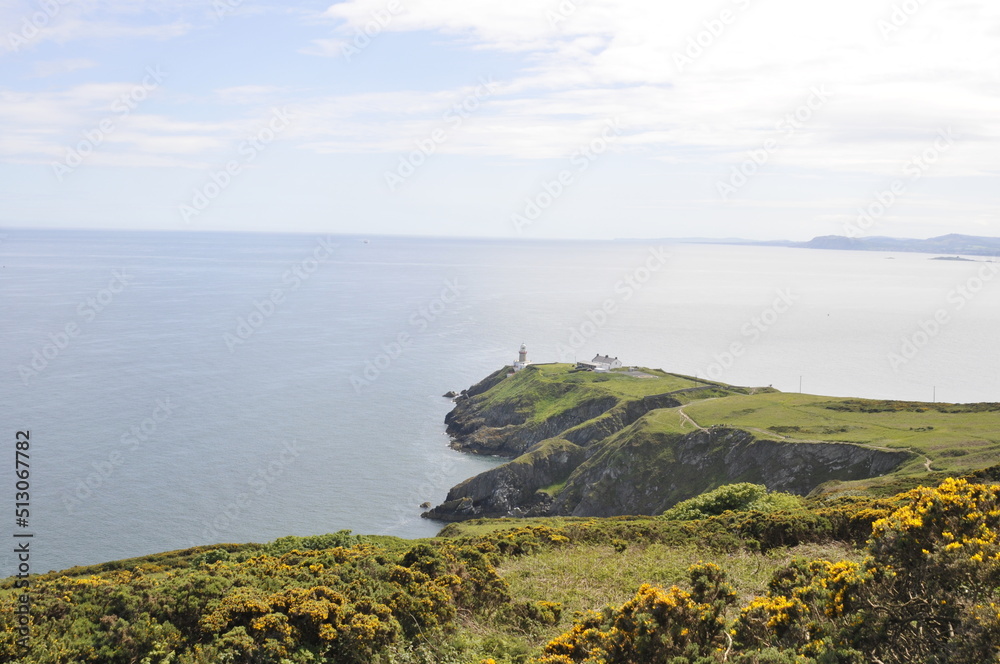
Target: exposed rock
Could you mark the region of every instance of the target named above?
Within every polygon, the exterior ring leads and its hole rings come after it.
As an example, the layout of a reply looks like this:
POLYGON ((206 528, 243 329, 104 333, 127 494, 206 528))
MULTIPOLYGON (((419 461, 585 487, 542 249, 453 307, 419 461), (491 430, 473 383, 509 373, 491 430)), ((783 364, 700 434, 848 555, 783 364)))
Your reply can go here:
MULTIPOLYGON (((501 370, 469 389, 470 398, 459 403, 445 418, 448 433, 452 438, 452 448, 473 453, 514 458, 532 449, 537 444, 550 438, 562 437, 584 447, 627 426, 650 410, 681 405, 671 394, 651 396, 625 402, 610 396, 596 397, 539 422, 528 420, 529 404, 516 401, 508 401, 495 405, 485 404, 483 399, 477 397, 504 379, 506 375, 501 370)), ((572 390, 572 386, 567 385, 565 390, 572 390)))
POLYGON ((548 514, 552 506, 552 497, 541 489, 564 481, 576 467, 586 459, 586 450, 566 440, 555 439, 547 441, 535 451, 526 454, 511 462, 494 468, 468 479, 451 489, 444 503, 422 515, 428 518, 446 521, 464 520, 472 518, 503 516, 528 516, 548 514))
POLYGON ((453 391, 449 391, 442 395, 444 398, 448 398, 452 399, 459 395, 455 392, 453 391))
POLYGON ((650 432, 639 429, 626 431, 577 468, 553 503, 552 514, 582 516, 609 516, 627 514, 658 514, 680 501, 726 484, 745 482, 763 484, 770 489, 805 495, 824 482, 862 479, 888 473, 913 455, 905 451, 889 452, 846 443, 798 443, 756 439, 746 431, 719 427, 685 435, 650 432))
POLYGON ((470 399, 459 404, 446 416, 447 431, 452 437, 452 447, 463 451, 481 454, 514 457, 521 455, 543 440, 555 437, 567 430, 585 423, 611 410, 618 402, 612 397, 602 397, 585 402, 577 407, 568 409, 540 422, 528 421, 524 411, 515 404, 507 403, 489 408, 477 408, 476 399, 470 399))

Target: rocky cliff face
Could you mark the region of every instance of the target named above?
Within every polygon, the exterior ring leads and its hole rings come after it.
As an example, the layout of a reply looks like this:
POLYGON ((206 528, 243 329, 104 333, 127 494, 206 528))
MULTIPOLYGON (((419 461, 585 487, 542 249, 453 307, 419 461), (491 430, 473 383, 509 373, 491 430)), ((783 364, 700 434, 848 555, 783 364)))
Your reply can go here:
POLYGON ((613 397, 603 397, 590 400, 541 421, 528 421, 523 408, 516 402, 484 407, 474 398, 463 400, 446 417, 447 432, 452 436, 452 445, 455 449, 480 454, 516 457, 528 451, 537 443, 557 436, 563 432, 583 424, 606 413, 618 404, 613 397))
POLYGON ((659 514, 676 503, 726 484, 748 482, 766 485, 770 489, 805 495, 826 481, 862 479, 887 473, 912 456, 906 452, 889 452, 843 443, 794 443, 755 439, 751 434, 738 429, 716 428, 684 435, 650 432, 637 428, 611 441, 574 471, 550 508, 550 514, 582 516, 611 516, 625 514, 659 514))
POLYGON ((762 483, 770 489, 805 495, 821 484, 831 480, 854 480, 886 474, 912 456, 906 452, 887 452, 849 444, 831 443, 792 443, 755 439, 750 433, 736 429, 718 428, 682 435, 651 432, 629 427, 606 443, 589 450, 565 440, 547 441, 535 451, 463 482, 450 490, 446 502, 425 514, 429 518, 451 521, 488 517, 564 515, 581 516, 651 515, 660 513, 680 501, 729 483, 744 482, 762 483), (541 489, 563 481, 565 485, 554 497, 541 489))
POLYGON ((732 482, 755 482, 770 488, 804 495, 825 481, 864 479, 890 472, 912 455, 906 452, 888 452, 846 443, 800 443, 759 440, 744 430, 720 427, 683 434, 658 431, 644 416, 654 410, 679 406, 675 392, 629 400, 599 395, 544 418, 528 417, 532 410, 516 393, 504 399, 490 399, 489 391, 504 380, 504 369, 465 391, 445 420, 456 450, 513 457, 512 461, 470 478, 452 488, 445 502, 422 515, 429 518, 450 522, 485 517, 562 515, 585 516, 610 516, 628 514, 657 514, 680 501, 732 482))
POLYGON ((511 462, 495 468, 468 479, 451 489, 445 502, 423 515, 428 518, 446 521, 460 521, 474 518, 516 516, 540 516, 552 513, 552 497, 541 489, 565 480, 586 458, 586 450, 566 440, 554 439, 533 452, 526 454, 511 462))

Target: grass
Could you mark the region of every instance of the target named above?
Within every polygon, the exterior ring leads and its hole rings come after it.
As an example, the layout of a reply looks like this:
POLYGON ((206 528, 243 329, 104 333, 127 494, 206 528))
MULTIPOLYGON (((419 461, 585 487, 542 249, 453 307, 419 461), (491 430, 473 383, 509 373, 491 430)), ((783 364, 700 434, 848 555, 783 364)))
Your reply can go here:
POLYGON ((701 428, 721 426, 744 430, 757 439, 799 444, 833 443, 909 452, 905 461, 887 476, 848 481, 831 479, 844 474, 817 475, 810 486, 819 495, 894 493, 910 481, 931 481, 949 475, 959 476, 995 465, 1000 461, 1000 404, 948 404, 874 400, 782 393, 772 388, 738 387, 642 367, 643 378, 619 371, 597 373, 575 370, 572 364, 535 365, 505 379, 477 397, 476 409, 515 408, 531 426, 576 409, 571 426, 537 445, 534 452, 514 459, 513 463, 534 464, 557 452, 580 453, 579 447, 569 447, 568 438, 587 451, 585 461, 562 476, 545 479, 551 485, 537 488, 556 499, 561 511, 577 504, 614 505, 607 514, 629 510, 646 511, 654 509, 651 497, 640 507, 625 507, 620 486, 640 487, 646 497, 669 490, 669 500, 689 498, 698 493, 716 487, 713 472, 726 470, 717 464, 698 473, 675 473, 678 438, 701 428), (622 428, 624 412, 635 412, 630 404, 641 398, 667 394, 682 406, 654 409, 622 428), (583 423, 582 413, 600 413, 583 423))
MULTIPOLYGON (((686 422, 681 416, 679 408, 670 408, 668 409, 658 409, 650 412, 637 422, 635 426, 650 430, 666 433, 688 434, 695 430, 691 424, 686 422)), ((685 412, 688 412, 688 408, 684 407, 685 412)))
MULTIPOLYGON (((524 519, 483 519, 451 524, 442 531, 440 537, 469 539, 515 528, 544 526, 563 530, 574 540, 570 543, 539 548, 528 555, 502 558, 496 570, 507 583, 512 596, 519 602, 558 602, 562 607, 560 619, 555 625, 536 625, 530 628, 473 617, 463 623, 457 637, 469 645, 482 657, 495 656, 489 650, 490 644, 516 644, 522 653, 538 654, 547 642, 568 630, 580 613, 626 602, 646 583, 667 588, 675 584, 687 589, 687 569, 698 562, 712 562, 723 568, 738 595, 737 606, 745 605, 753 598, 764 594, 774 573, 796 558, 861 561, 863 553, 845 542, 833 541, 773 549, 765 553, 740 547, 734 548, 707 545, 697 529, 675 540, 664 540, 670 522, 642 517, 585 518, 581 517, 545 517, 524 519)), ((497 656, 497 661, 522 661, 514 657, 506 659, 497 656)))
POLYGON ((571 547, 549 549, 537 554, 505 561, 497 570, 508 582, 515 596, 533 601, 560 601, 568 614, 626 601, 643 582, 666 587, 686 584, 688 567, 699 562, 713 562, 727 570, 743 601, 764 593, 774 571, 784 566, 797 557, 860 560, 860 554, 844 543, 806 544, 763 554, 746 551, 723 553, 700 548, 695 544, 673 546, 659 543, 645 544, 630 542, 621 553, 611 545, 575 545, 571 547))
POLYGON ((550 485, 542 488, 539 490, 553 497, 559 494, 566 485, 565 479, 564 481, 550 485))
MULTIPOLYGON (((737 395, 698 402, 685 407, 684 412, 702 426, 722 425, 745 429, 762 439, 801 441, 845 442, 869 446, 912 450, 927 457, 934 471, 961 472, 994 464, 1000 451, 1000 430, 997 426, 998 412, 989 403, 971 406, 833 398, 801 394, 767 393, 748 396, 737 395)), ((927 472, 922 459, 916 459, 900 471, 914 473, 927 472)), ((664 412, 657 421, 670 422, 670 416, 664 412)))
POLYGON ((640 378, 620 372, 601 373, 585 371, 575 371, 572 364, 552 364, 531 366, 504 380, 483 395, 482 407, 488 407, 514 403, 526 416, 529 421, 539 422, 595 399, 611 397, 620 402, 691 388, 704 387, 707 383, 657 370, 643 370, 654 378, 640 378))
POLYGON ((630 599, 643 582, 665 587, 676 585, 686 586, 687 569, 697 562, 713 562, 726 570, 742 604, 754 597, 765 593, 767 584, 776 570, 785 566, 795 557, 822 558, 832 560, 860 560, 859 553, 843 543, 813 544, 772 551, 765 554, 748 552, 722 553, 700 548, 695 544, 673 546, 657 543, 646 544, 629 541, 621 552, 610 544, 578 545, 548 549, 529 556, 507 560, 497 570, 509 584, 513 595, 522 600, 559 602, 564 606, 560 623, 531 635, 531 645, 537 648, 570 628, 575 614, 588 610, 598 610, 610 604, 619 605, 630 599))

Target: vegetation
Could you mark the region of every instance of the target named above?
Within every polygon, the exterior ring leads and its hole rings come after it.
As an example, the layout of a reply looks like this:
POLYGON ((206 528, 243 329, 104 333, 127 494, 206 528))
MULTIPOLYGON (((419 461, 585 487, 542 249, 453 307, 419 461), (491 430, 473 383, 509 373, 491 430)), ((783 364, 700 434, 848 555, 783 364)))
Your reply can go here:
POLYGON ((453 524, 436 539, 415 541, 360 537, 345 531, 313 538, 283 538, 264 545, 218 545, 32 578, 30 636, 21 644, 15 612, 20 590, 11 578, 0 584, 0 661, 32 663, 105 662, 175 664, 219 662, 288 663, 493 663, 500 664, 790 662, 988 662, 1000 655, 1000 486, 949 478, 935 488, 919 487, 888 498, 848 497, 831 500, 799 500, 770 512, 743 509, 771 496, 752 485, 726 486, 682 507, 711 515, 692 520, 641 518, 514 520, 453 524))
POLYGON ((1000 459, 1000 436, 995 425, 1000 404, 955 404, 873 400, 782 393, 770 388, 744 388, 654 370, 601 372, 575 371, 571 364, 534 365, 506 378, 498 373, 469 399, 460 401, 452 414, 457 447, 479 453, 509 455, 515 468, 496 467, 454 488, 450 501, 431 513, 445 520, 516 514, 656 514, 676 503, 733 482, 754 482, 798 494, 889 496, 917 486, 989 467, 1000 459), (778 456, 785 460, 781 463, 768 462, 778 456))
POLYGON ((802 503, 800 498, 791 494, 780 492, 769 492, 765 486, 751 483, 739 483, 724 486, 676 504, 663 514, 663 518, 678 520, 694 520, 720 515, 727 511, 740 512, 753 511, 769 513, 781 510, 791 511, 800 508, 802 503))
POLYGON ((649 377, 639 378, 620 371, 605 372, 577 371, 569 364, 550 364, 546 365, 533 365, 496 385, 484 394, 481 404, 482 409, 510 404, 526 416, 527 421, 541 422, 554 415, 576 408, 589 401, 610 398, 614 403, 693 388, 713 389, 716 384, 655 370, 642 370, 649 377))
POLYGON ((626 664, 634 662, 707 664, 717 662, 873 662, 890 663, 931 662, 976 663, 996 661, 1000 655, 1000 489, 950 478, 936 488, 919 488, 898 497, 901 507, 875 522, 861 562, 799 559, 773 575, 766 594, 743 605, 731 623, 726 616, 738 596, 718 565, 699 563, 689 568, 689 591, 675 585, 666 590, 643 584, 633 598, 621 605, 582 615, 566 633, 548 642, 536 664, 626 664))
POLYGON ((929 463, 931 470, 958 473, 995 464, 1000 452, 1000 437, 996 425, 1000 404, 945 404, 837 398, 770 392, 765 394, 739 395, 695 403, 685 407, 686 414, 703 427, 723 425, 747 430, 758 438, 799 442, 844 442, 873 447, 910 450, 916 454, 915 458, 896 472, 903 474, 925 474, 929 463))

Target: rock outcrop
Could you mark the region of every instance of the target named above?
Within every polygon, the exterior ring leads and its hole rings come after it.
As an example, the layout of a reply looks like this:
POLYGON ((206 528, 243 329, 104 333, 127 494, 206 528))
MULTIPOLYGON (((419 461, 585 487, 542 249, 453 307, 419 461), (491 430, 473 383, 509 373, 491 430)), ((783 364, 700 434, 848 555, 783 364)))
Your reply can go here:
POLYGON ((445 502, 424 514, 425 517, 445 521, 459 521, 474 518, 516 516, 539 516, 552 513, 552 496, 541 490, 565 480, 586 458, 586 450, 566 440, 552 439, 538 449, 519 458, 468 479, 451 489, 445 502))
POLYGON ((550 514, 581 516, 612 516, 626 514, 658 514, 679 502, 726 484, 749 482, 766 485, 769 489, 805 495, 823 483, 832 480, 845 481, 872 477, 890 472, 913 455, 904 451, 889 452, 846 443, 799 443, 757 439, 745 430, 718 427, 685 435, 659 433, 637 427, 623 432, 575 470, 551 505, 550 514))

